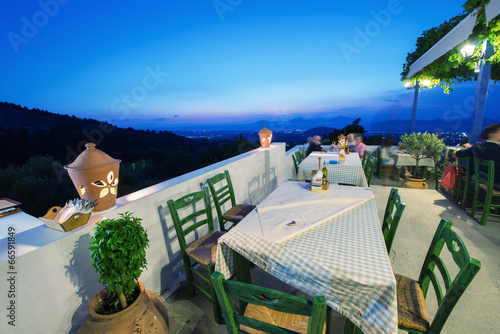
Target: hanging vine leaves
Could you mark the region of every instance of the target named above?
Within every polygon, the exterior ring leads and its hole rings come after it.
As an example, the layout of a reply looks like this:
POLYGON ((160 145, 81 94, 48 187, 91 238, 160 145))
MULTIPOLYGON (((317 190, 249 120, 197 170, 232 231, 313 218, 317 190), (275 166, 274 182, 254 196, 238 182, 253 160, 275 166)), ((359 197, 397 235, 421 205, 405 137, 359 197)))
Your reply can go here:
POLYGON ((496 83, 500 80, 500 17, 495 18, 486 25, 486 18, 483 8, 490 0, 469 0, 463 5, 464 12, 446 21, 440 25, 424 31, 421 36, 417 38, 416 47, 414 51, 407 54, 406 62, 403 66, 403 70, 401 76, 402 81, 427 80, 431 80, 430 88, 439 85, 443 88, 445 93, 449 93, 454 82, 462 82, 476 80, 478 75, 474 72, 474 68, 480 54, 482 42, 487 39, 494 47, 495 53, 488 59, 492 65, 490 78, 496 83), (476 48, 473 57, 469 58, 464 58, 460 52, 463 43, 454 48, 439 58, 416 74, 412 78, 407 78, 411 65, 417 60, 475 9, 479 9, 475 27, 468 41, 475 44, 476 48))

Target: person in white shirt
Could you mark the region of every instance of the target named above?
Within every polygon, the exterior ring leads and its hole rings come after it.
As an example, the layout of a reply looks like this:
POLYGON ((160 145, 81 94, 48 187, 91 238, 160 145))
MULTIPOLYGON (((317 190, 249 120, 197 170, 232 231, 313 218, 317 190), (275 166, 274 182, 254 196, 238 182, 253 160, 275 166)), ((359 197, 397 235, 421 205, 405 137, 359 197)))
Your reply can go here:
POLYGON ((349 133, 346 139, 346 145, 348 148, 350 152, 354 152, 357 144, 355 140, 355 135, 353 133, 349 133))

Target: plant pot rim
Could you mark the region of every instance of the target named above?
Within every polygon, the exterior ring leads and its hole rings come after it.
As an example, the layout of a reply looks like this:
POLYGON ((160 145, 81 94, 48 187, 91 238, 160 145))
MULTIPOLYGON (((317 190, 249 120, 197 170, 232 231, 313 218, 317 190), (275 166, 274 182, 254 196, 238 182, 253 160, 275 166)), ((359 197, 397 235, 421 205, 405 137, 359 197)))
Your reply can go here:
POLYGON ((115 318, 125 315, 129 313, 138 306, 142 302, 145 297, 145 289, 143 283, 136 279, 136 285, 139 289, 139 294, 132 304, 130 304, 124 309, 118 312, 111 314, 105 315, 96 313, 95 309, 98 303, 104 299, 106 294, 106 288, 103 289, 93 297, 89 305, 88 309, 89 315, 97 321, 108 321, 115 318))
POLYGON ((422 177, 418 177, 414 176, 410 177, 409 176, 405 178, 408 180, 422 182, 424 181, 425 183, 426 179, 427 178, 422 177))

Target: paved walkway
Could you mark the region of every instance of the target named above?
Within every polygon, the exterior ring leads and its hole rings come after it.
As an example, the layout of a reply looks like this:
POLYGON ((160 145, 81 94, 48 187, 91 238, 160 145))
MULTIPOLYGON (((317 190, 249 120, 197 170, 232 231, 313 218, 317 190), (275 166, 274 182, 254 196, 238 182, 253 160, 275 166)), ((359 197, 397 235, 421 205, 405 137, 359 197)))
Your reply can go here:
MULTIPOLYGON (((482 262, 482 269, 454 309, 444 328, 443 333, 497 333, 500 326, 500 317, 498 317, 498 307, 500 303, 500 220, 494 218, 485 226, 480 225, 443 193, 433 190, 417 190, 400 188, 399 192, 407 206, 398 230, 390 257, 395 272, 417 279, 425 256, 436 228, 441 218, 446 218, 454 222, 454 229, 464 241, 471 256, 482 262)), ((186 285, 182 285, 166 300, 170 319, 170 334, 199 333, 226 333, 225 326, 216 324, 213 320, 211 305, 207 298, 200 293, 194 298, 188 298, 186 285)), ((379 216, 382 217, 391 187, 398 184, 393 181, 382 181, 374 177, 372 188, 375 195, 379 216)), ((252 273, 253 283, 279 288, 292 293, 299 292, 271 277, 258 268, 253 268, 252 273)), ((332 333, 343 333, 344 319, 336 314, 332 319, 332 333)), ((434 294, 430 291, 428 297, 431 318, 435 309, 434 294)), ((449 271, 454 272, 450 264, 449 271)))

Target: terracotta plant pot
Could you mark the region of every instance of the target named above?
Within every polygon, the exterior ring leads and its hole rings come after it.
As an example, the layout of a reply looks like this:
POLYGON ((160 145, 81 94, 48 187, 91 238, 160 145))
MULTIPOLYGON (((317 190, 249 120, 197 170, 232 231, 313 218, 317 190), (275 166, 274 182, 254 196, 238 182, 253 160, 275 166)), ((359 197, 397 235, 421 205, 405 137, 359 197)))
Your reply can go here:
POLYGON ((141 282, 137 282, 137 287, 140 292, 138 297, 133 303, 123 310, 114 314, 106 315, 97 314, 95 310, 101 305, 106 295, 105 289, 101 290, 91 301, 89 305, 89 313, 79 330, 79 334, 103 333, 114 334, 159 333, 168 333, 168 316, 166 307, 158 295, 149 290, 145 289, 141 282))
POLYGON ((419 189, 428 189, 428 186, 425 178, 409 177, 407 177, 402 183, 402 187, 408 188, 419 189))
POLYGON ((108 155, 95 147, 95 143, 86 143, 86 149, 71 164, 64 166, 73 182, 73 183, 81 198, 91 201, 97 200, 97 204, 94 210, 96 212, 103 211, 113 207, 116 203, 118 184, 119 168, 119 164, 121 160, 112 158, 108 155))

